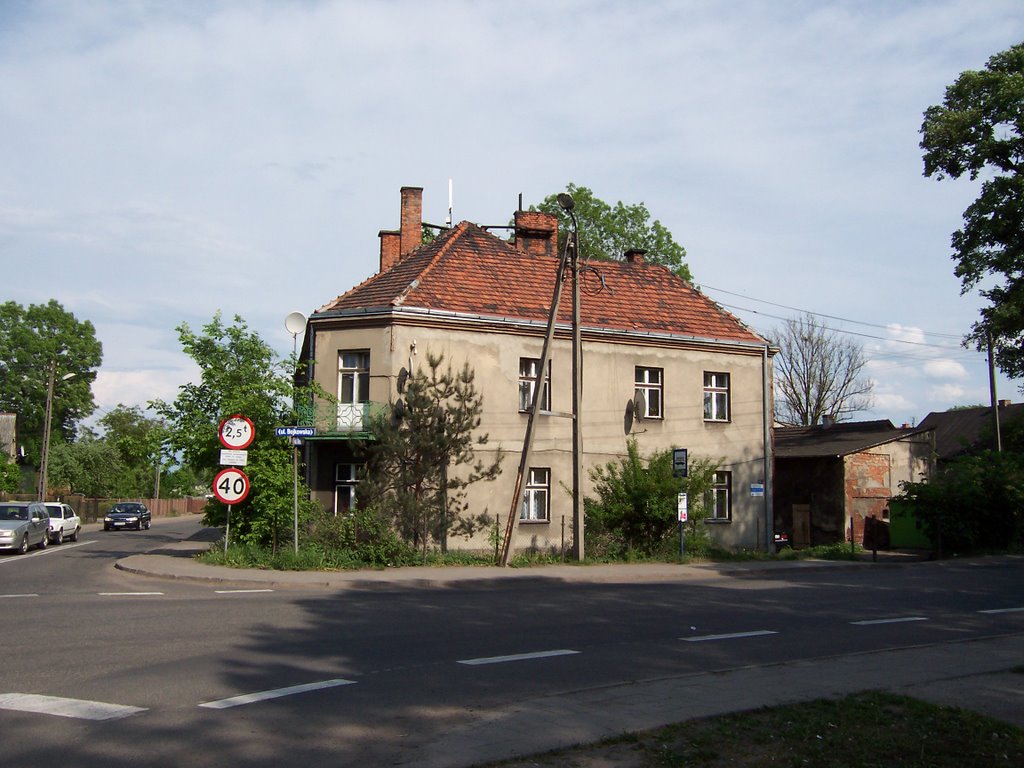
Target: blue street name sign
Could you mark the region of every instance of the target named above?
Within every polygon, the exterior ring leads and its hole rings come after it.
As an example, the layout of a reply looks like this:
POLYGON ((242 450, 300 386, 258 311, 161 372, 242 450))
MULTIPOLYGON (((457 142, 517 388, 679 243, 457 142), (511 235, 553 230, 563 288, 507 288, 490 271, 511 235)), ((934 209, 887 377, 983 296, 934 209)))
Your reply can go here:
POLYGON ((279 437, 314 437, 316 433, 315 427, 308 427, 288 426, 286 427, 279 427, 275 428, 275 435, 279 437))

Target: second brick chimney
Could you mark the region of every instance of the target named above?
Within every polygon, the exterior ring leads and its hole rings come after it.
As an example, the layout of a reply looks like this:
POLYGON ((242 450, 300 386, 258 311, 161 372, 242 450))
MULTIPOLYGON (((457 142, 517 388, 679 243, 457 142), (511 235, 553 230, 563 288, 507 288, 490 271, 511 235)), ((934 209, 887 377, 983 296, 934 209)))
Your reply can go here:
POLYGON ((558 219, 555 215, 537 211, 531 211, 517 210, 514 215, 516 248, 530 255, 557 256, 558 219))
POLYGON ((401 190, 400 259, 406 256, 422 243, 422 187, 402 187, 401 190))

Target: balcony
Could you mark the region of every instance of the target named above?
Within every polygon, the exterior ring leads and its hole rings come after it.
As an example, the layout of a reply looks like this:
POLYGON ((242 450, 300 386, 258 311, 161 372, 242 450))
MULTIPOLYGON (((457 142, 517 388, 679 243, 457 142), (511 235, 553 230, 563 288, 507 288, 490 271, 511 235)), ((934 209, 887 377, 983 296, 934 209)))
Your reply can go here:
POLYGON ((299 409, 298 426, 311 426, 316 428, 316 438, 353 439, 366 439, 371 437, 370 429, 374 418, 378 417, 386 408, 386 404, 373 402, 351 404, 341 404, 319 403, 299 409))

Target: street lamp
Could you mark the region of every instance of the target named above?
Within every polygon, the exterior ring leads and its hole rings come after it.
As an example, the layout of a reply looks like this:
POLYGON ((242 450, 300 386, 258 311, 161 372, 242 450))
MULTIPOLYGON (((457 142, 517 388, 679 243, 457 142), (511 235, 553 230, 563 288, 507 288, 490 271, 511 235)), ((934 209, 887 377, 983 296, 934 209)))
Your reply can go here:
MULTIPOLYGON (((52 422, 52 417, 56 370, 56 360, 51 360, 49 370, 47 384, 47 396, 45 408, 44 427, 44 433, 41 454, 38 493, 38 501, 44 501, 47 490, 47 481, 50 439, 52 422)), ((76 373, 71 372, 63 375, 60 380, 66 381, 74 377, 76 373)))
MULTIPOLYGON (((292 438, 293 442, 293 534, 294 551, 297 556, 299 547, 298 540, 298 470, 299 438, 292 438)), ((296 311, 290 313, 285 320, 286 330, 293 336, 293 355, 292 362, 297 365, 297 335, 305 329, 306 317, 300 312, 296 311)), ((293 398, 292 409, 296 412, 295 375, 293 372, 293 398)))
POLYGON ((584 560, 584 520, 581 490, 582 462, 581 406, 582 386, 582 356, 580 320, 579 249, 579 226, 574 211, 575 203, 570 194, 560 193, 557 197, 558 204, 570 217, 573 227, 571 235, 572 303, 572 440, 573 466, 572 471, 573 527, 574 534, 573 549, 574 558, 578 561, 584 560))

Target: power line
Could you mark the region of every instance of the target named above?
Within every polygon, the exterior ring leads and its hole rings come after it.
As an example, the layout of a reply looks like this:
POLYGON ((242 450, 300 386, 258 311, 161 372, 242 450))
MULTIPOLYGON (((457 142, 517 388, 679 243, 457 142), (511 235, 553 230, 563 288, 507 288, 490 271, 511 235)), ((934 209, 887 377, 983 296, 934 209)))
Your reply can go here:
MULTIPOLYGON (((888 325, 850 319, 794 307, 729 291, 704 284, 700 287, 717 292, 793 311, 838 321, 882 329, 889 329, 888 325)), ((922 330, 922 332, 929 336, 959 340, 963 338, 962 335, 949 334, 922 330)), ((753 312, 757 313, 757 310, 745 310, 753 312)))

